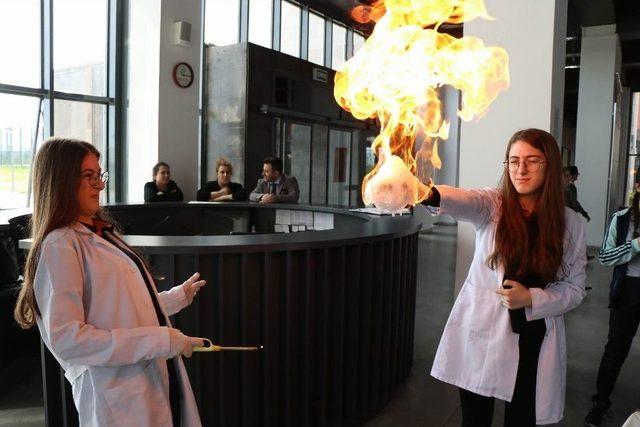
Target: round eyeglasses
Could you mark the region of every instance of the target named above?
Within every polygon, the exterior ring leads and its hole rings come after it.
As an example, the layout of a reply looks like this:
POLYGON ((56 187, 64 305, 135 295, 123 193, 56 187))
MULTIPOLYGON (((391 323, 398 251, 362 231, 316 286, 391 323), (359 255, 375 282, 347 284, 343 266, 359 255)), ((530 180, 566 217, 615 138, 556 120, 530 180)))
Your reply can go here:
POLYGON ((508 168, 510 172, 517 172, 519 168, 521 163, 524 163, 525 169, 529 172, 537 172, 545 161, 538 158, 530 158, 522 160, 516 158, 512 158, 503 162, 504 165, 508 168))
POLYGON ((82 175, 82 179, 87 179, 90 185, 94 187, 98 187, 100 183, 101 184, 105 184, 108 182, 109 178, 109 172, 105 171, 101 173, 86 173, 82 175))

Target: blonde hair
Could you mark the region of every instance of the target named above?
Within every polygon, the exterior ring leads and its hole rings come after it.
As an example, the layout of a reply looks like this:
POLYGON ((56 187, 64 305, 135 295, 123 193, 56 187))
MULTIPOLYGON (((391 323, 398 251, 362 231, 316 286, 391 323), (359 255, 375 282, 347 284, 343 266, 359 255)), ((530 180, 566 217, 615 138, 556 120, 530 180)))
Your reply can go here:
MULTIPOLYGON (((34 202, 33 211, 29 225, 30 235, 33 241, 26 260, 24 274, 24 281, 18 296, 14 312, 14 318, 22 328, 28 329, 35 325, 35 315, 39 315, 33 285, 42 244, 47 235, 53 230, 70 225, 76 222, 79 212, 77 193, 81 180, 81 171, 82 163, 86 155, 93 154, 99 159, 101 154, 94 146, 87 142, 71 139, 54 137, 45 141, 35 156, 32 167, 33 200, 34 202)), ((98 212, 97 217, 104 218, 103 212, 98 212)))
POLYGON ((216 163, 216 174, 221 166, 225 166, 229 168, 230 174, 233 174, 233 168, 231 164, 227 159, 223 158, 219 158, 216 163))

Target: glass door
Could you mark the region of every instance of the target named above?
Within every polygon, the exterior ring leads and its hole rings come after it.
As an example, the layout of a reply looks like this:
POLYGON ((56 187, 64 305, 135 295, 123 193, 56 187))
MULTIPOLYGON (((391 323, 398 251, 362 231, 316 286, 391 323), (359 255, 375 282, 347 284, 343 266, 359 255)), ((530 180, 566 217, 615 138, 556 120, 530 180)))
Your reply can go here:
POLYGON ((297 179, 300 192, 299 203, 307 204, 310 203, 311 163, 311 125, 293 122, 282 120, 282 133, 281 156, 283 161, 284 173, 297 179))
POLYGON ((351 170, 351 139, 352 135, 351 131, 335 129, 330 129, 329 136, 328 171, 328 197, 327 204, 341 206, 349 206, 350 202, 351 170))

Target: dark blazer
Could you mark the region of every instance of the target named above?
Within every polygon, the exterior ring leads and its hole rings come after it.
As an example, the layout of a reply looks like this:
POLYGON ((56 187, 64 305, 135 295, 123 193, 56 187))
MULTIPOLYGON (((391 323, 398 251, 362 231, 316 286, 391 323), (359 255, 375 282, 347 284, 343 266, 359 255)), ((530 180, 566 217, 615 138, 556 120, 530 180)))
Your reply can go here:
POLYGON ((144 187, 144 202, 160 202, 179 201, 183 201, 183 192, 177 185, 174 181, 170 180, 168 184, 168 192, 159 192, 158 188, 154 182, 147 182, 144 187))
MULTIPOLYGON (((297 180, 295 177, 288 177, 282 174, 279 183, 277 184, 275 193, 277 202, 280 203, 297 203, 299 198, 299 188, 297 180)), ((256 188, 251 193, 249 197, 250 201, 259 202, 263 195, 270 193, 270 183, 263 179, 259 179, 256 188)))
MULTIPOLYGON (((221 190, 221 188, 216 180, 207 182, 204 186, 197 191, 197 201, 210 201, 210 193, 212 192, 221 190)), ((236 201, 243 201, 247 199, 247 195, 242 185, 238 183, 230 182, 229 186, 233 200, 236 201)))

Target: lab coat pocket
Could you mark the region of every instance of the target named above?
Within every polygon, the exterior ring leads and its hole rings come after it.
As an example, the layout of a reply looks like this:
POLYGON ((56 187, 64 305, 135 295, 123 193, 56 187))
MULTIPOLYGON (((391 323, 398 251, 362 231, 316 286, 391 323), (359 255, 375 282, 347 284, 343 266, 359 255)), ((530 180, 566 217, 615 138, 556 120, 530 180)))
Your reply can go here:
POLYGON ((155 361, 151 361, 142 372, 126 379, 120 384, 104 391, 104 396, 113 417, 115 425, 137 425, 144 426, 171 425, 171 419, 170 406, 164 392, 162 383, 155 361))
POLYGON ((487 322, 485 313, 492 307, 496 300, 496 296, 492 289, 480 286, 470 282, 466 282, 463 286, 457 298, 455 305, 451 315, 453 321, 469 333, 469 338, 476 338, 486 339, 489 334, 491 323, 487 322))

